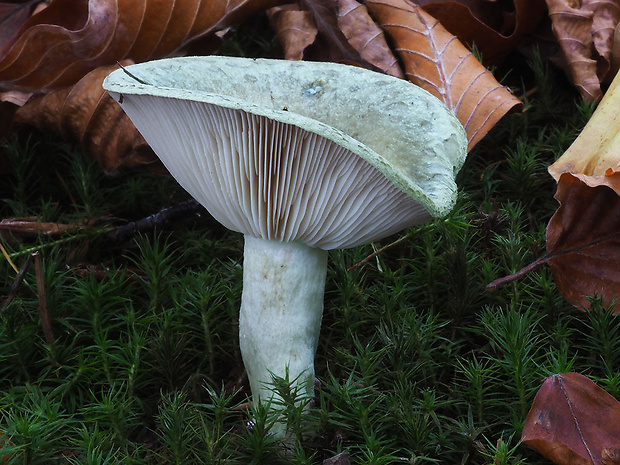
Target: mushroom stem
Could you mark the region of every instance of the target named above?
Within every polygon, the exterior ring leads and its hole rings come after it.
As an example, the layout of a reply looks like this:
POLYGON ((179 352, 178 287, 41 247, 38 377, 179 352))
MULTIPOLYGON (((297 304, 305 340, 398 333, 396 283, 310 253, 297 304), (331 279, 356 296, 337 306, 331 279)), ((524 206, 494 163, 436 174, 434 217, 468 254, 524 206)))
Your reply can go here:
POLYGON ((327 264, 327 251, 296 242, 282 242, 260 239, 245 234, 243 289, 239 321, 240 333, 240 347, 249 380, 254 402, 269 401, 275 395, 269 386, 272 385, 272 375, 293 380, 301 395, 312 397, 314 392, 314 357, 320 331, 327 264))

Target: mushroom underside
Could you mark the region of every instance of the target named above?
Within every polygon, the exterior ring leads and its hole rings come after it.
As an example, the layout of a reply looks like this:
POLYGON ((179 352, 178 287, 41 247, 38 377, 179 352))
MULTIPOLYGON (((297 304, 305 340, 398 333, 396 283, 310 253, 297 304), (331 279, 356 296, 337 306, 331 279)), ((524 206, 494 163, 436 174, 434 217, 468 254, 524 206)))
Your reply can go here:
POLYGON ((205 103, 147 96, 125 96, 123 106, 168 169, 178 182, 220 222, 229 229, 260 238, 278 241, 298 241, 322 249, 349 248, 383 238, 413 225, 427 221, 431 216, 420 204, 396 187, 375 168, 356 154, 326 138, 298 127, 246 112, 205 103))

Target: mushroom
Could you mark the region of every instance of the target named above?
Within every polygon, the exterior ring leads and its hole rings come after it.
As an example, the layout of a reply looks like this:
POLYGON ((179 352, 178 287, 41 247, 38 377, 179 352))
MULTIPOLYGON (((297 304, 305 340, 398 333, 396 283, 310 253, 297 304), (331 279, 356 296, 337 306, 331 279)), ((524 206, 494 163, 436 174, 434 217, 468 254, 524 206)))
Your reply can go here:
POLYGON ((271 376, 289 377, 308 398, 314 395, 314 357, 321 325, 328 250, 348 248, 374 241, 448 213, 454 205, 457 191, 454 179, 465 159, 467 143, 465 132, 453 113, 431 94, 403 80, 364 69, 339 64, 209 56, 174 58, 138 64, 109 74, 103 87, 115 98, 177 181, 225 227, 244 234, 243 289, 239 320, 240 347, 254 402, 272 400, 271 376))

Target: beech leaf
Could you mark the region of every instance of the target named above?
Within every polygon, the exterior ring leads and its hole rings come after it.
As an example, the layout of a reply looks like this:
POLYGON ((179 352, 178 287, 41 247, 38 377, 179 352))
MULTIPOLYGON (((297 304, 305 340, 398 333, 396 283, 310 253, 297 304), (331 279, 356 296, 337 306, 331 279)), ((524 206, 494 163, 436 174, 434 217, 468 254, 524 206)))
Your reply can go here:
POLYGON ((533 448, 558 465, 611 465, 620 447, 620 403, 612 396, 586 377, 577 373, 570 372, 556 375, 546 378, 536 395, 523 429, 522 442, 533 448))
POLYGON ((616 76, 598 107, 581 133, 569 148, 548 170, 558 183, 556 198, 561 205, 547 226, 547 250, 550 257, 548 261, 559 290, 570 303, 579 308, 588 308, 587 296, 601 295, 607 302, 620 296, 620 215, 620 76, 616 76))
POLYGON ((168 56, 193 40, 226 28, 257 12, 283 2, 280 0, 187 0, 181 3, 170 0, 147 0, 138 2, 131 0, 56 0, 45 9, 27 20, 6 47, 4 56, 0 57, 0 87, 8 90, 47 91, 73 84, 90 71, 100 66, 107 66, 127 58, 140 62, 168 56))
POLYGON ((367 0, 366 4, 370 12, 392 42, 395 50, 405 67, 405 73, 408 79, 441 99, 455 114, 466 130, 470 149, 509 111, 519 105, 520 101, 508 90, 497 82, 494 77, 455 36, 449 33, 438 21, 409 0, 367 0))
POLYGON ((419 0, 419 5, 427 12, 434 17, 450 32, 458 37, 463 42, 469 45, 475 45, 482 56, 484 63, 493 64, 498 64, 521 43, 525 35, 535 30, 546 12, 545 3, 539 0, 514 0, 514 2, 500 2, 465 0, 419 0))
POLYGON ((0 54, 23 24, 30 16, 32 11, 39 0, 20 3, 0 3, 0 54))
MULTIPOLYGON (((603 183, 608 183, 607 175, 609 169, 616 171, 620 164, 620 75, 617 74, 592 116, 578 137, 556 162, 549 167, 550 173, 557 182, 563 173, 571 173, 594 177, 590 184, 597 180, 603 183)), ((620 196, 620 188, 615 190, 620 196)))
POLYGON ((372 19, 369 15, 366 6, 359 3, 355 0, 337 0, 338 6, 338 25, 349 42, 358 52, 362 58, 388 74, 401 78, 406 78, 396 58, 388 45, 383 32, 372 19))
POLYGON ((558 40, 566 60, 572 81, 584 98, 591 103, 597 100, 602 96, 600 83, 606 76, 610 68, 615 29, 620 20, 620 5, 614 0, 584 0, 580 2, 573 2, 569 0, 547 0, 548 7, 554 33, 558 40))
POLYGON ((591 32, 594 46, 597 53, 597 63, 598 61, 597 74, 600 80, 604 80, 610 69, 615 32, 616 28, 620 21, 620 6, 616 0, 583 0, 582 7, 587 10, 592 11, 593 15, 593 20, 591 32))
MULTIPOLYGON (((547 261, 559 290, 567 301, 579 308, 589 308, 588 296, 601 295, 607 304, 611 299, 620 296, 620 268, 617 261, 620 256, 620 197, 613 189, 605 185, 589 185, 583 176, 566 173, 560 179, 555 197, 561 205, 548 223, 546 244, 549 257, 547 261)), ((619 173, 613 175, 616 184, 620 183, 619 173)), ((620 312, 620 307, 614 307, 614 313, 620 312)))
POLYGON ((271 28, 275 31, 279 42, 282 46, 285 59, 294 60, 299 60, 303 59, 305 49, 315 42, 318 31, 312 20, 312 15, 310 11, 300 9, 295 3, 290 5, 278 6, 268 9, 268 14, 271 28))
MULTIPOLYGON (((111 172, 123 167, 149 166, 154 172, 165 172, 160 162, 118 104, 102 88, 103 79, 113 70, 117 69, 118 65, 94 69, 73 86, 53 91, 32 100, 17 110, 15 117, 16 121, 32 125, 42 130, 59 133, 64 139, 79 143, 83 150, 98 161, 104 170, 111 172)), ((123 64, 131 64, 126 60, 123 64)))
POLYGON ((300 5, 312 13, 312 17, 315 24, 320 35, 319 40, 314 43, 310 50, 310 58, 347 64, 363 67, 376 71, 381 71, 381 69, 362 58, 360 53, 349 41, 341 29, 338 20, 338 11, 339 7, 338 3, 331 0, 299 0, 300 5))

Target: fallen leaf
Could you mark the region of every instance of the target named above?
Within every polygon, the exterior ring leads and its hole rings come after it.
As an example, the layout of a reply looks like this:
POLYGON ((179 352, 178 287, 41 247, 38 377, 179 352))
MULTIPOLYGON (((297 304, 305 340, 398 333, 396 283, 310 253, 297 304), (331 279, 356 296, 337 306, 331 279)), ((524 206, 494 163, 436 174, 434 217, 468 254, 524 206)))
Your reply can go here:
POLYGON ((559 465, 603 465, 603 450, 608 460, 612 449, 620 448, 620 403, 612 396, 583 375, 573 372, 555 375, 546 378, 536 395, 523 429, 522 438, 523 443, 533 448, 550 460, 559 465))
POLYGON ((516 0, 509 2, 501 2, 481 0, 419 0, 419 5, 427 12, 434 17, 451 33, 455 35, 463 42, 469 45, 475 45, 482 56, 484 63, 497 65, 523 41, 527 34, 535 30, 546 13, 546 7, 543 1, 537 0, 516 0))
MULTIPOLYGON (((589 307, 588 297, 596 295, 603 297, 606 304, 612 299, 620 296, 620 268, 617 261, 620 256, 620 197, 613 189, 605 185, 589 185, 582 176, 565 173, 561 177, 555 197, 560 205, 547 226, 546 246, 549 257, 547 261, 559 290, 565 299, 574 306, 581 309, 589 307)), ((612 175, 617 186, 620 182, 620 173, 612 175)), ((614 307, 614 313, 620 312, 620 308, 614 307)))
POLYGON ((332 61, 357 65, 383 72, 404 79, 404 75, 396 58, 389 47, 382 31, 369 15, 366 7, 355 0, 338 0, 334 2, 319 0, 303 0, 304 9, 298 3, 269 9, 270 22, 284 50, 286 59, 308 59, 322 61, 332 61))
POLYGON ((271 28, 275 31, 279 42, 283 47, 285 59, 292 60, 302 60, 303 58, 305 49, 315 42, 318 31, 312 19, 311 11, 303 10, 296 4, 277 6, 267 10, 271 28))
MULTIPOLYGON (((602 182, 610 182, 604 177, 608 169, 620 166, 620 74, 615 78, 590 119, 578 137, 556 162, 549 167, 550 173, 557 182, 563 173, 570 173, 596 177, 602 182)), ((616 189, 617 193, 620 194, 620 189, 616 189)))
POLYGON ((349 41, 341 29, 338 20, 338 13, 339 7, 338 3, 331 0, 299 0, 299 3, 302 8, 311 12, 313 21, 316 26, 319 33, 317 39, 311 46, 307 48, 306 58, 323 61, 329 61, 358 66, 378 71, 382 70, 362 58, 360 53, 349 41))
POLYGON ((0 56, 1 54, 16 33, 31 15, 35 7, 39 0, 34 0, 21 3, 0 3, 0 56))
POLYGON ((605 79, 610 69, 615 31, 617 26, 620 22, 620 4, 615 0, 584 0, 581 7, 593 13, 593 21, 591 31, 593 43, 597 58, 597 75, 601 81, 605 79))
POLYGON ((119 169, 146 165, 156 172, 165 172, 160 162, 121 108, 102 88, 103 79, 119 65, 97 68, 89 73, 73 86, 57 90, 36 98, 17 110, 15 121, 32 125, 42 130, 59 133, 66 140, 79 143, 84 151, 97 160, 104 169, 110 173, 119 169))
POLYGON ((100 66, 110 65, 126 58, 139 62, 169 56, 193 40, 226 28, 258 12, 284 2, 280 0, 187 0, 181 3, 170 0, 151 0, 138 2, 131 0, 56 0, 41 12, 30 17, 22 26, 5 48, 5 54, 0 60, 0 88, 8 90, 37 91, 48 91, 74 84, 90 71, 100 66))
POLYGON ((551 257, 548 262, 561 294, 573 305, 579 308, 588 308, 587 296, 600 295, 607 301, 620 297, 620 239, 618 235, 620 230, 620 75, 615 78, 601 102, 581 133, 569 148, 548 170, 558 183, 556 198, 561 205, 547 226, 547 251, 551 257))
POLYGON ((591 103, 597 100, 602 96, 600 83, 606 76, 610 68, 615 29, 620 20, 620 5, 614 0, 583 0, 579 2, 573 2, 569 0, 547 0, 548 7, 553 29, 565 57, 572 81, 584 98, 591 103))
POLYGON ((611 53, 610 64, 610 70, 608 76, 605 81, 610 81, 609 76, 614 77, 617 73, 620 68, 620 22, 616 27, 614 31, 611 53))
POLYGON ((606 448, 602 450, 601 459, 601 465, 620 465, 620 449, 616 448, 606 448))
POLYGON ((409 0, 367 0, 366 4, 370 12, 392 42, 395 51, 404 65, 407 78, 439 98, 453 111, 466 130, 470 149, 509 111, 520 105, 520 101, 507 89, 498 83, 494 77, 455 36, 449 33, 438 21, 409 0))
POLYGON ((33 93, 29 92, 11 91, 4 92, 0 92, 0 102, 8 102, 20 107, 22 106, 32 97, 33 93))
POLYGON ((362 59, 372 64, 386 73, 401 78, 406 78, 396 58, 388 45, 382 30, 378 26, 369 15, 366 6, 359 3, 355 0, 337 0, 338 6, 338 11, 337 16, 338 25, 349 42, 358 52, 362 59))

